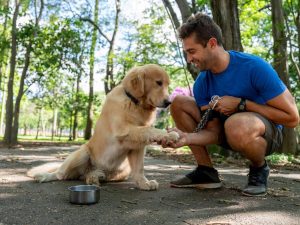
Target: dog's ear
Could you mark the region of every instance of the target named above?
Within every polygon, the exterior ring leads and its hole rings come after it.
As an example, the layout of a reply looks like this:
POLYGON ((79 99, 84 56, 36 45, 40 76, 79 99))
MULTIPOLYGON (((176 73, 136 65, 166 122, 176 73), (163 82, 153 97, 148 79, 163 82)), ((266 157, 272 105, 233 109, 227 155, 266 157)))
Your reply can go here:
POLYGON ((122 83, 126 91, 127 91, 132 95, 137 98, 141 97, 144 95, 145 83, 145 70, 142 68, 144 67, 135 67, 130 70, 129 71, 123 80, 122 83))

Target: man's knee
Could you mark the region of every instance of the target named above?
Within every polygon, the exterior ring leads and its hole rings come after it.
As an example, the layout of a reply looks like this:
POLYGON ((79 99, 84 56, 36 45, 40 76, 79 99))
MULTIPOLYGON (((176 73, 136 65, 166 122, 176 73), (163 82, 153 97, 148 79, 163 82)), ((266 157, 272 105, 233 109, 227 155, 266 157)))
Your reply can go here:
POLYGON ((251 138, 248 133, 248 126, 246 122, 246 121, 241 118, 237 118, 231 117, 226 120, 226 121, 224 125, 224 128, 226 139, 228 143, 233 149, 238 150, 242 149, 249 144, 250 141, 252 141, 251 138))
POLYGON ((170 110, 171 114, 173 112, 175 112, 181 109, 183 104, 183 103, 187 101, 187 97, 182 95, 177 95, 173 100, 170 106, 170 110))

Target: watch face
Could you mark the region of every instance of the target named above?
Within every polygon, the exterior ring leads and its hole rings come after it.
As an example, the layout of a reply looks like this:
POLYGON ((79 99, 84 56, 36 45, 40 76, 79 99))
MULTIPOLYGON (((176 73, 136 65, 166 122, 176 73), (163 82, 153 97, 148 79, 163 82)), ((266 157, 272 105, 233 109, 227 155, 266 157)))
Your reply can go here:
POLYGON ((242 111, 246 108, 245 107, 242 103, 240 106, 239 104, 239 110, 242 111))

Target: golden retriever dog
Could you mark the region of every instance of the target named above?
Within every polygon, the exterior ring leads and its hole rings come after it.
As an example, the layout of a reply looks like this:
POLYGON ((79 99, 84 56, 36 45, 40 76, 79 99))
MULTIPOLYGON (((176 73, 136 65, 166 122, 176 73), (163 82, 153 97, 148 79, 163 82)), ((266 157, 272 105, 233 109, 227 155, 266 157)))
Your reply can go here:
POLYGON ((144 147, 154 142, 159 142, 163 139, 173 141, 178 140, 178 135, 175 131, 169 133, 164 130, 157 129, 151 126, 155 120, 157 107, 167 107, 170 103, 168 99, 168 92, 169 78, 166 72, 159 65, 150 64, 131 69, 119 85, 114 88, 107 96, 101 113, 95 127, 94 133, 90 140, 68 156, 62 164, 53 166, 47 164, 33 168, 27 172, 27 175, 34 178, 37 182, 47 182, 57 180, 84 179, 87 184, 92 184, 99 185, 104 181, 121 181, 126 179, 130 176, 136 184, 139 189, 146 190, 154 190, 158 188, 158 183, 154 180, 148 180, 144 175, 144 147))

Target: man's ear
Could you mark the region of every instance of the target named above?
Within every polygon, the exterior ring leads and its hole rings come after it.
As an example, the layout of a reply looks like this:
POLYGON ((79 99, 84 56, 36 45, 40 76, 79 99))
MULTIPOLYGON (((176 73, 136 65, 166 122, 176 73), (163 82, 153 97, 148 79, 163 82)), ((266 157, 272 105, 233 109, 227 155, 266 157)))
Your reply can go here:
POLYGON ((134 67, 128 72, 122 82, 123 87, 124 85, 125 90, 129 92, 134 97, 138 98, 143 96, 144 95, 145 77, 145 72, 143 68, 141 67, 134 67))
POLYGON ((217 39, 212 37, 212 39, 211 37, 208 41, 208 44, 210 48, 215 48, 218 44, 218 43, 217 39))

